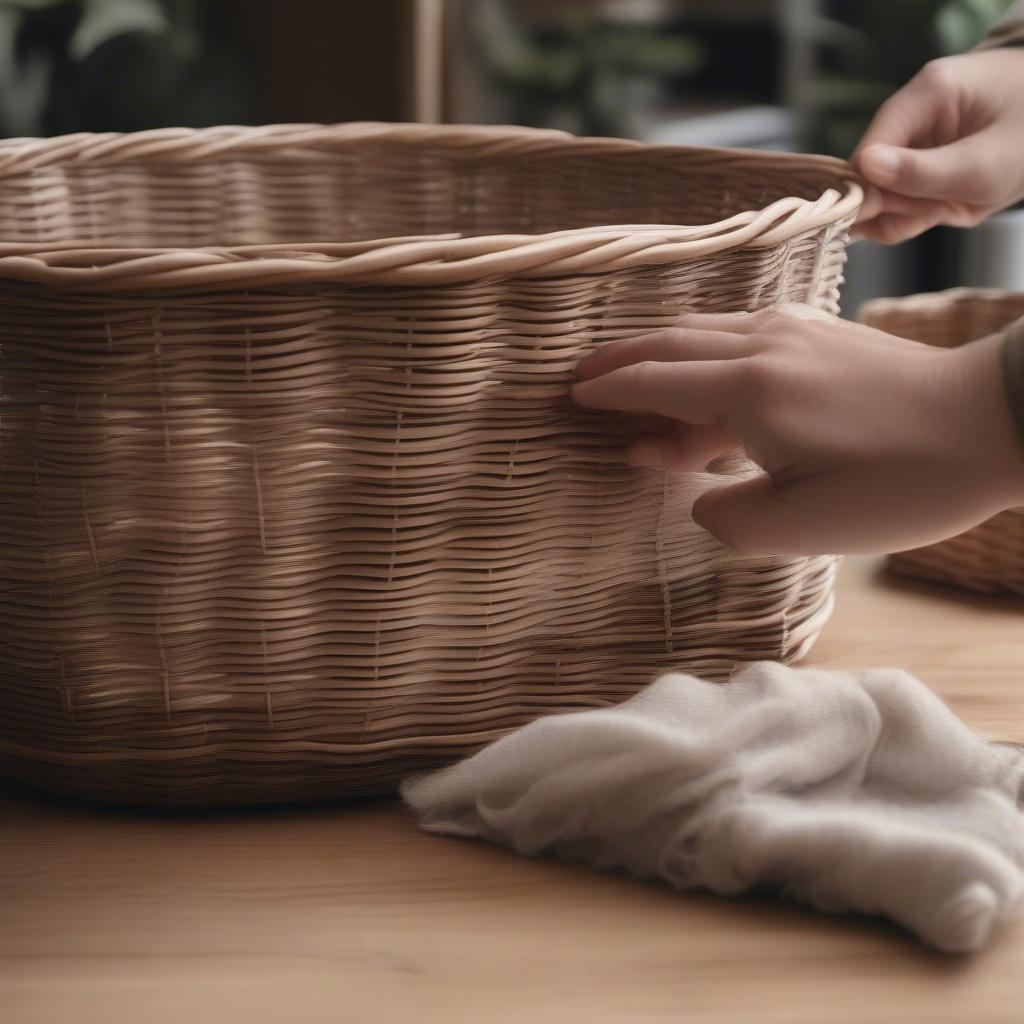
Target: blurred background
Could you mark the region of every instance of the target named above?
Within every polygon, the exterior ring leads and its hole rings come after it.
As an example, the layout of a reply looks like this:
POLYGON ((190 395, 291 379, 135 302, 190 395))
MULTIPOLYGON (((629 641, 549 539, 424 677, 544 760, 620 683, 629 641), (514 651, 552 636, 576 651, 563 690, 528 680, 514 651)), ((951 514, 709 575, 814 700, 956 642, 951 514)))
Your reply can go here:
MULTIPOLYGON (((519 123, 664 143, 808 150, 848 156, 877 106, 929 59, 972 47, 1011 0, 407 0, 0 0, 0 133, 7 136, 49 135, 78 131, 128 131, 168 125, 202 126, 219 123, 326 122, 357 119, 519 123)), ((968 232, 942 228, 894 249, 861 242, 852 248, 844 310, 850 316, 866 298, 967 284, 1024 288, 1024 210, 1017 209, 968 232)))

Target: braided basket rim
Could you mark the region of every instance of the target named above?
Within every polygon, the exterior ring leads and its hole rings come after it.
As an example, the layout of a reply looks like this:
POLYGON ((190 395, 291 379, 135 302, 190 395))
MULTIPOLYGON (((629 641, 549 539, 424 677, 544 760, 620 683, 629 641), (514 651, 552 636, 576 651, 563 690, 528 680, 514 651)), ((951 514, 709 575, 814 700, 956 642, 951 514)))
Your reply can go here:
POLYGON ((788 165, 836 182, 813 200, 790 196, 716 222, 697 225, 608 224, 537 234, 417 235, 344 243, 298 240, 294 243, 224 247, 118 248, 75 239, 41 243, 0 243, 0 278, 80 291, 191 289, 239 289, 287 284, 336 283, 410 285, 456 284, 491 276, 539 277, 613 271, 684 261, 733 249, 772 247, 853 216, 863 198, 863 188, 849 164, 833 157, 707 147, 652 146, 635 140, 577 137, 563 131, 502 126, 397 124, 362 122, 331 125, 220 126, 202 129, 166 128, 133 133, 82 133, 46 139, 23 138, 0 141, 0 181, 56 166, 114 166, 126 162, 196 162, 216 156, 286 151, 292 156, 380 142, 411 146, 431 142, 484 155, 587 155, 646 158, 686 154, 691 166, 743 163, 747 169, 788 165))

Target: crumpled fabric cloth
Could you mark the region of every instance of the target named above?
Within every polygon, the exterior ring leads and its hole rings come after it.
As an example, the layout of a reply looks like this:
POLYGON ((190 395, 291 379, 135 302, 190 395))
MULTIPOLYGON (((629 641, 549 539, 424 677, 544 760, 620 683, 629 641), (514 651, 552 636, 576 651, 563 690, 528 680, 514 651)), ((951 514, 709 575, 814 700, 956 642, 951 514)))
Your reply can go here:
POLYGON ((404 783, 402 794, 428 831, 487 839, 528 855, 546 853, 668 882, 678 888, 702 887, 727 895, 768 887, 824 910, 888 915, 940 950, 959 952, 979 950, 998 921, 1015 909, 1024 891, 1024 814, 1021 807, 1024 753, 1014 746, 987 742, 971 731, 922 683, 900 670, 835 671, 756 662, 723 685, 676 673, 665 675, 618 707, 541 718, 457 764, 404 783))

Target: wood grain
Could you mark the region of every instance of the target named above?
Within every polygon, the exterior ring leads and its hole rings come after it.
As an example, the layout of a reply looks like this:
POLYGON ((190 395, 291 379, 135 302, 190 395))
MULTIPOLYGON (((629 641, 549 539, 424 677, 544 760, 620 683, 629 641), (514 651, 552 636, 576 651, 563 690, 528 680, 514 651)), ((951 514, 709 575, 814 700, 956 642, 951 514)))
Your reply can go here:
MULTIPOLYGON (((898 930, 873 921, 825 916, 768 900, 726 900, 674 892, 553 862, 523 859, 490 847, 420 834, 399 804, 383 802, 226 814, 143 814, 53 801, 15 789, 0 796, 0 1018, 6 1024, 161 1024, 174 1021, 319 1024, 329 1022, 657 1022, 868 1024, 1020 1024, 1024 1002, 1024 923, 1005 927, 986 954, 970 960, 928 953, 898 930)), ((1024 742, 1024 687, 1021 680, 1024 600, 983 599, 878 576, 876 563, 856 559, 844 566, 836 615, 811 659, 831 666, 899 664, 926 679, 971 723, 991 735, 1024 742)))

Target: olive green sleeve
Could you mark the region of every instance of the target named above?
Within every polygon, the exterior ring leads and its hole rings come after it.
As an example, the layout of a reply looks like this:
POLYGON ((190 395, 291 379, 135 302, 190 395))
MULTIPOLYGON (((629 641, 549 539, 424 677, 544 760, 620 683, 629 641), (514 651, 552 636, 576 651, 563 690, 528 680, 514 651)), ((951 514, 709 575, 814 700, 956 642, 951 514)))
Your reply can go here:
POLYGON ((1004 46, 1024 46, 1024 0, 1018 0, 1000 21, 996 23, 976 49, 988 49, 1004 46))
MULTIPOLYGON (((1008 329, 1002 347, 1002 365, 1004 382, 1009 403, 1021 440, 1024 445, 1024 317, 1008 329)), ((1024 46, 1024 0, 1018 0, 980 43, 977 49, 990 49, 1003 46, 1024 46)))
POLYGON ((1002 365, 1004 382, 1011 411, 1017 426, 1022 443, 1024 443, 1024 317, 1010 327, 1005 336, 1002 347, 1002 365))

